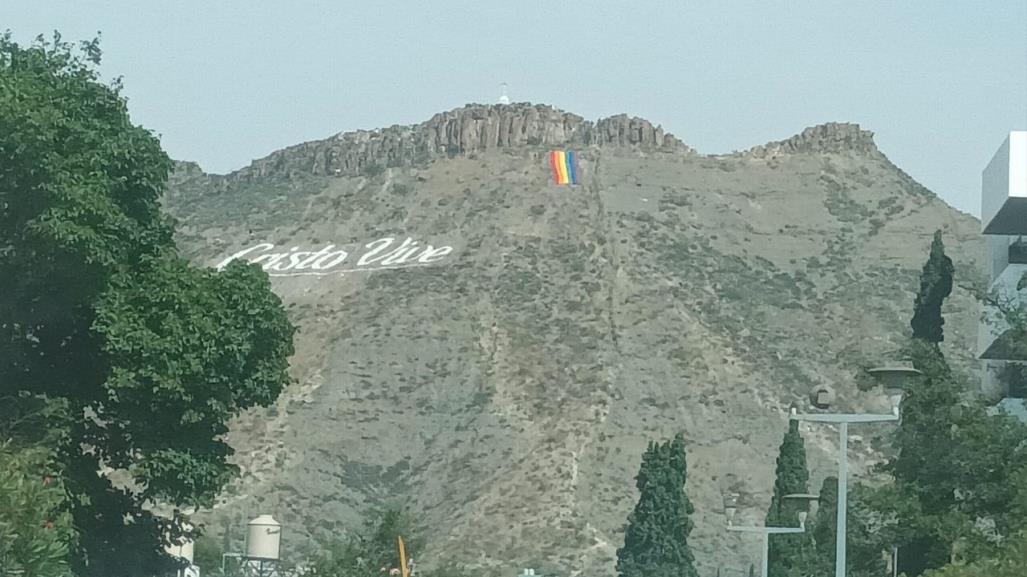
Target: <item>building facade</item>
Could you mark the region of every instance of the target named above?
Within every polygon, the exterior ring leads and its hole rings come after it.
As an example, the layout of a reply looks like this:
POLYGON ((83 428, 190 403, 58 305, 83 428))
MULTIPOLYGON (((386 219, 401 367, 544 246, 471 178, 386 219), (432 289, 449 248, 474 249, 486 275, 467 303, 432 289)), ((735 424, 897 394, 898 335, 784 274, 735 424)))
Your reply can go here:
POLYGON ((979 330, 978 353, 981 364, 982 389, 986 395, 1014 412, 1022 412, 1027 391, 1027 335, 1014 334, 1002 311, 1006 308, 1014 308, 1021 303, 1027 304, 1027 131, 1014 131, 1009 134, 982 173, 981 214, 982 229, 988 253, 985 263, 989 287, 989 299, 983 306, 979 330))

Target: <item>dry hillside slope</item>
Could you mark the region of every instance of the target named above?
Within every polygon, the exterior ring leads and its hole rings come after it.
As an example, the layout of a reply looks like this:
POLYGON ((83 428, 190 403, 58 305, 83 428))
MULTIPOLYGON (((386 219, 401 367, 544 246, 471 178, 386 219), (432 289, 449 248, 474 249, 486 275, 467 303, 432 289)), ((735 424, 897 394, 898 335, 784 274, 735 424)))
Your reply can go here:
MULTIPOLYGON (((423 563, 457 560, 514 574, 520 566, 547 568, 568 575, 612 575, 623 524, 637 497, 633 478, 648 440, 684 431, 689 441, 688 492, 697 508, 692 542, 702 572, 713 576, 718 563, 748 567, 758 544, 725 532, 720 493, 730 487, 744 495, 740 519, 761 522, 772 485, 777 446, 785 430, 787 406, 816 383, 832 383, 846 408, 883 408, 882 393, 855 393, 852 376, 906 333, 920 268, 934 231, 943 228, 961 287, 969 285, 981 250, 977 220, 954 210, 895 166, 874 145, 871 133, 849 124, 820 125, 786 140, 733 155, 703 156, 646 121, 621 116, 594 122, 543 105, 471 106, 443 113, 420 125, 346 134, 273 153, 232 175, 204 175, 196 165, 181 163, 167 197, 167 208, 180 220, 180 245, 196 261, 213 265, 244 248, 280 274, 298 274, 287 254, 334 247, 320 254, 321 271, 308 263, 302 276, 275 276, 274 284, 300 328, 293 368, 297 382, 274 408, 241 418, 232 432, 243 476, 205 517, 217 528, 269 511, 286 526, 285 547, 290 551, 354 523, 362 509, 382 503, 405 503, 430 531, 423 563), (547 153, 557 147, 578 151, 582 173, 580 187, 552 185, 547 153), (408 237, 433 253, 403 251, 385 263, 385 251, 366 256, 395 238, 388 251, 408 237)), ((947 303, 947 352, 968 365, 975 336, 976 304, 963 287, 947 303)), ((816 484, 831 468, 835 447, 829 430, 804 427, 816 484)), ((858 430, 855 475, 872 463, 877 439, 888 427, 858 430)))

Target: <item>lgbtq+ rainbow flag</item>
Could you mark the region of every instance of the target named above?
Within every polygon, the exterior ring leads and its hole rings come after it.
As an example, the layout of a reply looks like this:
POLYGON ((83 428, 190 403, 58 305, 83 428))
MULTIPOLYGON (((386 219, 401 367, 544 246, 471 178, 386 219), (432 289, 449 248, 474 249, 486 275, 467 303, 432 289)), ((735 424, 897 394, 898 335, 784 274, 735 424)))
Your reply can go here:
POLYGON ((578 185, 580 172, 577 161, 577 157, 573 151, 550 151, 550 164, 552 169, 555 184, 562 185, 578 185))

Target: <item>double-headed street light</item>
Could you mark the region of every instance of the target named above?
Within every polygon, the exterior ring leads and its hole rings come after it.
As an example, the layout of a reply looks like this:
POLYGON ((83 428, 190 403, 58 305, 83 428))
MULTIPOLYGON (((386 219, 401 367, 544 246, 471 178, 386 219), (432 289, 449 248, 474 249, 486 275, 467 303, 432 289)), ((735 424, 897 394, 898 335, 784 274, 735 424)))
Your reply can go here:
MULTIPOLYGON (((896 401, 891 414, 842 414, 822 413, 800 414, 794 406, 790 412, 790 419, 794 420, 838 424, 839 428, 838 486, 835 577, 845 577, 846 567, 846 533, 848 461, 847 454, 848 424, 859 423, 898 421, 900 414, 899 403, 896 401)), ((868 371, 887 390, 901 394, 908 379, 923 373, 913 367, 911 362, 905 361, 880 367, 873 368, 868 371)), ((827 387, 818 387, 811 393, 811 401, 814 406, 820 408, 827 408, 833 400, 833 393, 827 387)))
POLYGON ((805 524, 808 513, 804 509, 798 512, 799 527, 776 527, 754 526, 736 526, 732 524, 737 510, 737 497, 733 495, 727 495, 724 500, 725 515, 727 519, 727 531, 761 534, 763 539, 762 544, 761 573, 762 577, 768 577, 769 559, 769 535, 792 534, 805 533, 805 524))

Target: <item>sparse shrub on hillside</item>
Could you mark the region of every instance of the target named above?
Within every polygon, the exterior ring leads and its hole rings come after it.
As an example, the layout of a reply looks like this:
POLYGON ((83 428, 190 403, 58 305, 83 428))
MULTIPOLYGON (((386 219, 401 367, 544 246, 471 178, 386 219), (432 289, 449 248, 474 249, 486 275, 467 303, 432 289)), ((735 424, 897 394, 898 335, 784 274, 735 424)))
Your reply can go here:
POLYGON ((856 201, 850 197, 845 187, 836 181, 823 179, 821 180, 828 188, 824 203, 829 213, 841 222, 864 222, 875 214, 861 203, 856 201))
POLYGON ((368 164, 363 168, 362 173, 365 176, 369 178, 373 178, 382 174, 386 171, 386 167, 382 165, 378 164, 368 164))
POLYGON ((668 191, 667 194, 660 198, 658 204, 660 211, 673 211, 679 208, 690 208, 693 204, 691 200, 687 195, 675 192, 676 191, 668 191))
POLYGON ((884 221, 879 218, 875 217, 868 220, 871 227, 869 234, 871 236, 875 235, 882 229, 884 225, 884 221))
POLYGON ((408 195, 412 191, 412 187, 406 184, 400 183, 394 183, 391 189, 394 194, 402 196, 408 195))

